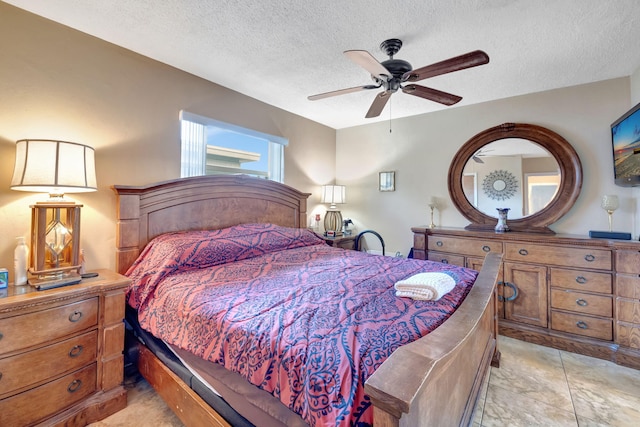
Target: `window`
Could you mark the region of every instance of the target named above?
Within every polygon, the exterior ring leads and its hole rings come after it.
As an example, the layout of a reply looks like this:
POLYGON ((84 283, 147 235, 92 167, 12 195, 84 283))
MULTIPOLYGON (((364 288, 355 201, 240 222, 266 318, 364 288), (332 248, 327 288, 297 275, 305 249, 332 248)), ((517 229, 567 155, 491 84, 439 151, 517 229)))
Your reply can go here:
POLYGON ((181 126, 181 177, 220 174, 244 174, 259 177, 276 181, 283 182, 284 148, 288 143, 287 139, 267 134, 194 114, 182 110, 180 114, 181 126))
POLYGON ((525 215, 531 215, 545 208, 553 199, 556 195, 560 184, 560 173, 529 173, 525 175, 525 190, 527 194, 525 198, 525 215))

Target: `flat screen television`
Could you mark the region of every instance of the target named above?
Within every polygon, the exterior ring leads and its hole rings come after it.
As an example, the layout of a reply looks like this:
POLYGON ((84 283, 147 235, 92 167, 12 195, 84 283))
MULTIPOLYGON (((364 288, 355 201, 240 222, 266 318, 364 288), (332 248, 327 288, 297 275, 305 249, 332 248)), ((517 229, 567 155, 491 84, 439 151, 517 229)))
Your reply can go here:
POLYGON ((626 187, 635 186, 640 186, 640 103, 639 103, 614 122, 611 126, 611 136, 613 148, 614 174, 615 184, 626 187))

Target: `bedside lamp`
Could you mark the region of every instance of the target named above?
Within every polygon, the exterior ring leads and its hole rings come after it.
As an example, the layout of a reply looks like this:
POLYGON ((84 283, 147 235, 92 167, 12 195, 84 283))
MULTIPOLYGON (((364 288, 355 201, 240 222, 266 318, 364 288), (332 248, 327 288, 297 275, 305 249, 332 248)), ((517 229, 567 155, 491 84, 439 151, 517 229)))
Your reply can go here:
POLYGON ((338 232, 342 229, 343 223, 342 215, 339 210, 337 210, 336 204, 342 204, 346 202, 345 191, 345 186, 341 185, 326 185, 322 187, 322 196, 321 203, 328 203, 330 206, 326 213, 324 220, 324 225, 325 231, 333 231, 338 232))
POLYGON ((16 153, 15 166, 11 186, 13 190, 50 193, 50 197, 47 201, 38 202, 32 206, 31 237, 29 272, 42 280, 56 280, 69 276, 71 272, 80 268, 79 256, 80 234, 80 210, 82 206, 64 198, 65 193, 96 191, 97 187, 95 172, 94 149, 86 145, 70 142, 51 140, 24 139, 16 142, 16 153))

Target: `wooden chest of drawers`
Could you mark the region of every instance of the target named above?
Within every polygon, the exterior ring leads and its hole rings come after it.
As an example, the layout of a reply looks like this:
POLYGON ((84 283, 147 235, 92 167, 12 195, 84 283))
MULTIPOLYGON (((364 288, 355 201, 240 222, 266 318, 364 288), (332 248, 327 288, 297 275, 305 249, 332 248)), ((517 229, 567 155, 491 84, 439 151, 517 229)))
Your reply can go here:
POLYGON ((479 269, 486 254, 492 252, 503 253, 503 266, 499 281, 499 329, 501 334, 549 346, 611 360, 627 365, 640 368, 640 243, 583 238, 576 236, 546 235, 515 232, 501 234, 483 231, 472 231, 463 229, 414 227, 414 257, 459 265, 479 269))
MULTIPOLYGON (((622 245, 616 253, 616 285, 617 291, 616 304, 617 316, 616 329, 619 345, 640 351, 640 250, 632 246, 622 245)), ((633 354, 629 355, 625 353, 628 359, 633 360, 633 354)), ((634 366, 640 370, 640 361, 634 366)))
POLYGON ((126 392, 122 385, 123 373, 124 317, 126 277, 101 269, 97 278, 84 280, 81 284, 44 291, 36 291, 29 287, 10 287, 6 295, 0 296, 0 425, 20 426, 41 423, 54 425, 81 426, 100 419, 126 406, 126 392))

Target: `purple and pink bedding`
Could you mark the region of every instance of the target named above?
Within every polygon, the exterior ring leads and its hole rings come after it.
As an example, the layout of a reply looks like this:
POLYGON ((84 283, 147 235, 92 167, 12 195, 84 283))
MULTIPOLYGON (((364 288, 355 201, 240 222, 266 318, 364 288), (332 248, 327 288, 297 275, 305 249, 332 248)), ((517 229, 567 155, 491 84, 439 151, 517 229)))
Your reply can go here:
POLYGON ((309 230, 288 228, 267 224, 246 224, 221 230, 172 233, 160 236, 150 242, 126 274, 133 280, 128 295, 128 304, 137 309, 141 327, 167 342, 239 374, 252 384, 272 394, 312 426, 371 425, 373 416, 371 402, 364 392, 365 381, 398 347, 418 339, 438 327, 455 311, 469 292, 478 273, 474 270, 435 262, 386 257, 330 247, 309 230), (455 279, 456 287, 437 301, 419 301, 395 296, 394 283, 417 273, 428 271, 444 272, 455 279))

